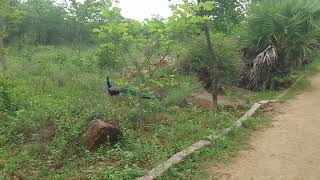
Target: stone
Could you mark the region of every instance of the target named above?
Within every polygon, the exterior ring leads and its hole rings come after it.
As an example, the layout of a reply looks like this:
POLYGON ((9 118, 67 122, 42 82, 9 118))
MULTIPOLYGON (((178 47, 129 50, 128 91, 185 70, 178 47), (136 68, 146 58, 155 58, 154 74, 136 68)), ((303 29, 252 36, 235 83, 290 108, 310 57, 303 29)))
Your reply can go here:
POLYGON ((109 142, 110 144, 114 144, 117 143, 120 138, 122 134, 120 129, 112 125, 100 120, 92 120, 88 125, 87 132, 86 130, 85 137, 85 145, 87 149, 91 151, 94 150, 104 143, 109 142))

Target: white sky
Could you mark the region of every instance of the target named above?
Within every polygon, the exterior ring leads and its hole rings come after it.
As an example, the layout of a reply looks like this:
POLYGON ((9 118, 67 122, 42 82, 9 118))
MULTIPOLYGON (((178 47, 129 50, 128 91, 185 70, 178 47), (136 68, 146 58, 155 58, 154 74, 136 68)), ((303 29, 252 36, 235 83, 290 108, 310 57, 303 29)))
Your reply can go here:
POLYGON ((122 15, 127 18, 130 18, 135 19, 141 21, 145 19, 145 18, 149 18, 153 15, 159 15, 165 18, 166 18, 171 15, 171 11, 168 4, 181 2, 181 0, 171 0, 171 3, 167 0, 120 0, 119 6, 122 10, 122 15))
MULTIPOLYGON (((135 19, 141 21, 142 21, 146 18, 150 18, 154 15, 159 15, 162 17, 166 18, 170 16, 171 14, 171 10, 169 7, 170 4, 174 4, 182 2, 182 0, 171 0, 171 2, 168 1, 170 0, 119 0, 120 2, 118 6, 122 9, 122 15, 127 18, 135 19)), ((65 2, 65 0, 55 0, 56 2, 61 3, 65 2)), ((85 0, 78 0, 76 1, 82 2, 85 0)))

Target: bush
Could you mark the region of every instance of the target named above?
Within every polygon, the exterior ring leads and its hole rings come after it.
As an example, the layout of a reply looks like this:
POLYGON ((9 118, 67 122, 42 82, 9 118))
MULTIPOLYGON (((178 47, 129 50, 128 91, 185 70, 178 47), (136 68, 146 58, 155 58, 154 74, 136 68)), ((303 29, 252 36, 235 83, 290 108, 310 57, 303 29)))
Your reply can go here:
POLYGON ((119 61, 119 57, 118 53, 110 48, 104 47, 100 47, 102 48, 99 48, 96 54, 98 62, 98 64, 99 68, 103 69, 108 68, 114 68, 118 67, 120 62, 119 61))
MULTIPOLYGON (((240 55, 235 40, 220 33, 217 33, 212 36, 214 47, 215 52, 218 57, 219 61, 219 70, 221 82, 223 84, 234 84, 235 80, 238 75, 238 70, 237 68, 240 62, 240 55)), ((186 73, 191 72, 195 72, 208 83, 212 81, 209 78, 212 61, 209 54, 207 45, 204 36, 198 36, 195 40, 191 41, 187 48, 187 52, 183 55, 181 65, 181 70, 186 73)))

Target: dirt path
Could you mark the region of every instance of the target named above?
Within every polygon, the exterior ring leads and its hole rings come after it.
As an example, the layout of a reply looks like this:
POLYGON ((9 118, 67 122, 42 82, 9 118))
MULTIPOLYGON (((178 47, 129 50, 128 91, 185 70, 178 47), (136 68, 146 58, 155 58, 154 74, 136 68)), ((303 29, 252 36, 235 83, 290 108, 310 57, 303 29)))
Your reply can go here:
POLYGON ((219 168, 215 165, 208 165, 209 179, 236 180, 320 180, 320 75, 311 78, 312 90, 299 95, 294 99, 281 105, 277 110, 279 114, 275 115, 274 120, 273 127, 263 132, 256 133, 252 136, 250 144, 253 148, 250 150, 242 151, 233 163, 219 168))

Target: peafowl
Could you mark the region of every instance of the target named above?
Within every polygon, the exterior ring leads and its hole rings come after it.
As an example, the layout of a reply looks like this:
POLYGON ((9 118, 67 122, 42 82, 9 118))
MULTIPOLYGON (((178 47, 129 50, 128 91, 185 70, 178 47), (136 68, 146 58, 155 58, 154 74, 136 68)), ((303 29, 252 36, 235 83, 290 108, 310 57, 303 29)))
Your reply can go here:
POLYGON ((114 87, 113 88, 112 83, 108 76, 107 79, 107 89, 110 95, 113 96, 119 95, 121 93, 128 94, 132 96, 137 96, 141 97, 145 99, 159 99, 158 97, 150 95, 146 93, 141 93, 129 88, 130 87, 124 87, 120 88, 118 87, 114 87))
POLYGON ((109 77, 107 77, 107 89, 109 93, 111 96, 115 96, 120 94, 121 90, 120 88, 113 87, 111 81, 110 82, 109 77))

